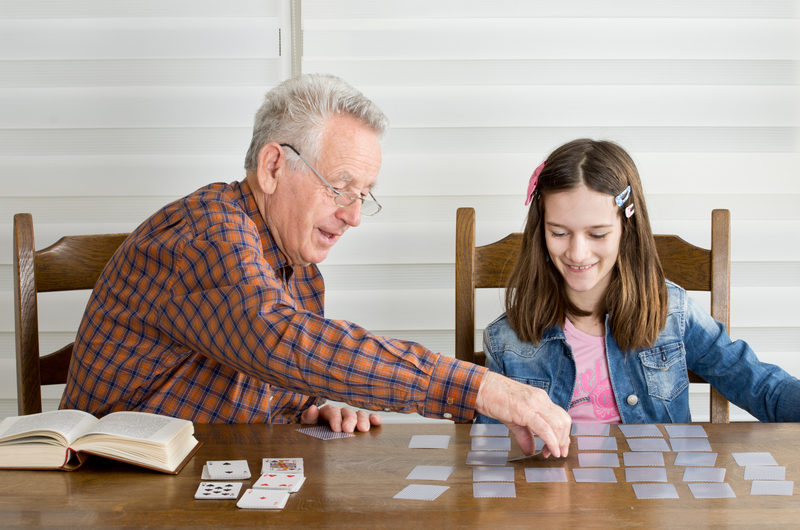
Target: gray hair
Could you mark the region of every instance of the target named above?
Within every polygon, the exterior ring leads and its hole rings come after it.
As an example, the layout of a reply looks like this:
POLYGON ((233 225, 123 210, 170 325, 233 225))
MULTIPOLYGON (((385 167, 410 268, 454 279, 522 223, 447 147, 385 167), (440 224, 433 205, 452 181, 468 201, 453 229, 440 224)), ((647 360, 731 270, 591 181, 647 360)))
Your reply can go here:
MULTIPOLYGON (((388 129, 388 120, 381 110, 358 90, 336 76, 325 74, 308 74, 286 80, 268 92, 262 105, 256 113, 252 139, 245 160, 246 171, 257 171, 259 152, 268 142, 289 143, 309 160, 315 160, 320 150, 322 137, 327 120, 337 115, 352 116, 381 139, 388 129)), ((288 161, 294 170, 304 169, 300 160, 293 157, 288 161)))

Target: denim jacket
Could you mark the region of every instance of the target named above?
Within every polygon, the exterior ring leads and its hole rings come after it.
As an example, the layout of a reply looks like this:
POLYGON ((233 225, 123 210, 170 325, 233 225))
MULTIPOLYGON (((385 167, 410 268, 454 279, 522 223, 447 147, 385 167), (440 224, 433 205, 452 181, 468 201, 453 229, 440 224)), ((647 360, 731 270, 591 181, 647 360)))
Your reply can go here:
MULTIPOLYGON (((800 381, 774 365, 760 362, 751 348, 743 341, 731 341, 723 326, 709 315, 677 285, 667 281, 669 304, 666 326, 652 347, 624 353, 611 336, 608 315, 605 324, 605 344, 610 382, 622 423, 690 423, 688 368, 705 379, 729 401, 746 410, 761 421, 800 421, 800 381)), ((517 381, 545 390, 554 403, 568 410, 576 379, 576 368, 571 349, 560 326, 548 328, 539 344, 521 342, 503 314, 484 330, 484 348, 487 368, 517 381)), ((478 423, 496 422, 479 414, 478 423)))

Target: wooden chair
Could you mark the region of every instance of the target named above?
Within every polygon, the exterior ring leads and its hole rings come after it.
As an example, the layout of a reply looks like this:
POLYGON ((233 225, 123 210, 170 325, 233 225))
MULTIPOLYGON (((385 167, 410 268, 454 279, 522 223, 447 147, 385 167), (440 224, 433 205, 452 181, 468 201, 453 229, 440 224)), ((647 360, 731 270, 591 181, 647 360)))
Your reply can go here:
MULTIPOLYGON (((473 208, 459 208, 457 212, 456 247, 456 358, 482 365, 486 364, 483 351, 475 352, 475 288, 504 288, 517 256, 522 237, 522 233, 513 233, 498 241, 481 247, 475 247, 475 212, 473 208)), ((655 235, 658 254, 666 277, 688 290, 711 291, 711 316, 730 329, 729 309, 730 305, 730 214, 728 210, 712 210, 712 242, 710 250, 697 247, 674 235, 655 235)), ((712 423, 727 423, 729 419, 729 404, 725 398, 711 387, 710 416, 712 423)), ((689 371, 690 382, 706 383, 702 378, 689 371)))
POLYGON ((51 246, 39 251, 35 250, 32 215, 24 213, 14 215, 13 259, 14 279, 14 296, 18 409, 20 415, 42 412, 41 385, 64 384, 66 380, 74 342, 51 354, 41 357, 39 351, 37 293, 86 289, 92 289, 104 267, 128 234, 113 234, 64 237, 51 246))

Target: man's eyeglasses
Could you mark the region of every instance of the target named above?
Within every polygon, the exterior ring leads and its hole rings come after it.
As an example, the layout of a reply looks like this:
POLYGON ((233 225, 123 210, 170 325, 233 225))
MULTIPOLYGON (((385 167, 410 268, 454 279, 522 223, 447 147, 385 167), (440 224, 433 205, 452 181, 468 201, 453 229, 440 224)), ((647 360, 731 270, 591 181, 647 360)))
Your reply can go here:
POLYGON ((292 146, 288 144, 279 144, 283 147, 287 147, 293 151, 312 171, 334 194, 334 203, 338 206, 344 208, 350 206, 358 200, 361 200, 361 215, 372 216, 378 213, 382 208, 370 191, 369 194, 370 198, 362 197, 352 192, 341 192, 332 187, 308 161, 292 146))

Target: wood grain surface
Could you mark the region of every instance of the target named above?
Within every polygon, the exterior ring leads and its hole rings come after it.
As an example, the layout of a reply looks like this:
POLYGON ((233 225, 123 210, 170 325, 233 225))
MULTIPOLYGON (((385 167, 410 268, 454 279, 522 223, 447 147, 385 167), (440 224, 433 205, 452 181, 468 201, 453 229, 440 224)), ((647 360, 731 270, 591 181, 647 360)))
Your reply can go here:
MULTIPOLYGON (((205 444, 179 475, 171 476, 95 457, 76 472, 36 471, 0 471, 0 527, 137 527, 248 528, 252 527, 341 528, 524 528, 741 527, 797 527, 800 504, 797 488, 791 497, 750 496, 751 482, 743 479, 744 470, 730 457, 733 452, 768 451, 786 471, 786 480, 800 480, 800 424, 735 423, 731 424, 704 424, 712 448, 718 455, 715 466, 727 468, 725 479, 738 497, 727 499, 695 499, 682 479, 684 467, 673 465, 676 453, 664 453, 668 480, 676 486, 680 499, 636 500, 631 483, 626 483, 624 467, 614 469, 617 484, 575 483, 571 469, 578 467, 577 446, 574 437, 569 457, 561 460, 536 458, 511 463, 515 469, 516 498, 472 498, 472 469, 464 464, 470 447, 469 425, 389 424, 346 439, 323 441, 295 432, 297 425, 196 425, 196 436, 205 444), (253 478, 244 482, 243 491, 256 480, 262 457, 303 457, 307 481, 280 512, 237 509, 234 501, 201 501, 193 499, 206 460, 247 459, 253 478), (434 501, 396 500, 392 497, 412 482, 404 478, 418 465, 451 465, 457 468, 447 481, 412 481, 450 486, 448 490, 434 501), (565 467, 569 483, 526 483, 524 467, 565 467), (452 436, 447 450, 408 449, 410 438, 417 434, 446 434, 452 436)), ((611 435, 617 437, 620 459, 629 448, 618 428, 611 426, 611 435)), ((512 457, 520 450, 512 441, 512 457)))

